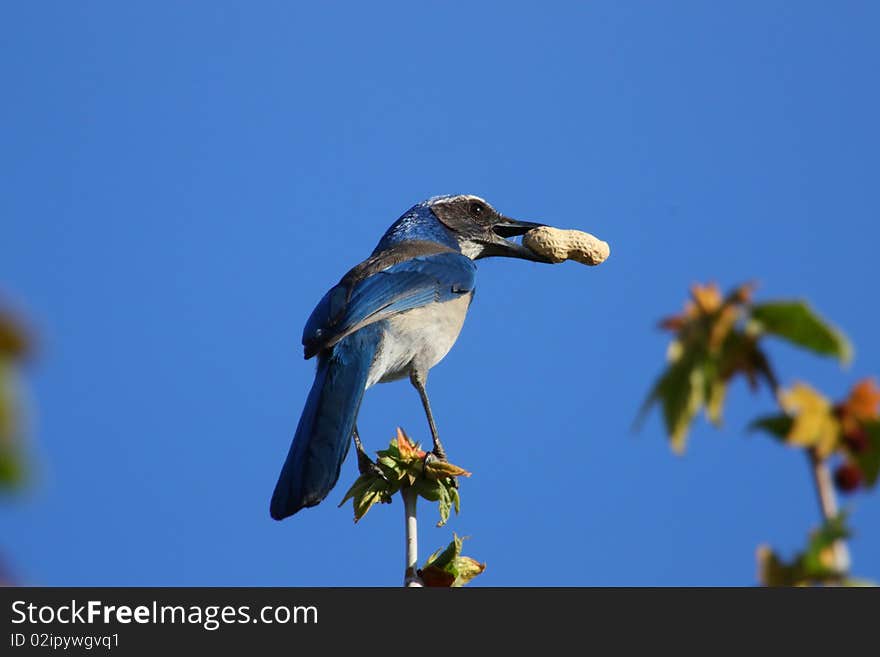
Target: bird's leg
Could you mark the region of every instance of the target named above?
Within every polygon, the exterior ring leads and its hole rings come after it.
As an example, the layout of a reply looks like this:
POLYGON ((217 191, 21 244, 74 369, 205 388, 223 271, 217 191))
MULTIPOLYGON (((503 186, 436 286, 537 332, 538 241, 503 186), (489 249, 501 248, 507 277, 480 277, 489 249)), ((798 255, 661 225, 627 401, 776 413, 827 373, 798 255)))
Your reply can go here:
POLYGON ((356 424, 355 426, 352 435, 357 454, 358 465, 358 469, 361 475, 372 473, 381 473, 377 466, 367 454, 360 439, 359 433, 356 424))
POLYGON ((446 461, 446 454, 439 437, 438 433, 425 387, 426 376, 421 371, 413 370, 410 376, 411 383, 417 390, 420 396, 428 421, 432 436, 433 446, 432 454, 442 461, 446 461))

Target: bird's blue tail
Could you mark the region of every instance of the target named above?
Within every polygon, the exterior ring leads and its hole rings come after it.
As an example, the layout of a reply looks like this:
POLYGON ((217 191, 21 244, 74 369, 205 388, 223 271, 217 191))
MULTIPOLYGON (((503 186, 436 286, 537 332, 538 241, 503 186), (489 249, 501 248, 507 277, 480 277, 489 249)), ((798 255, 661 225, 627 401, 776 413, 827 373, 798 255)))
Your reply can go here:
POLYGON ((326 497, 337 481, 341 467, 349 448, 356 418, 366 386, 368 373, 380 341, 380 333, 376 325, 368 325, 338 342, 330 352, 319 354, 316 376, 272 497, 270 511, 271 517, 279 521, 306 507, 315 506, 326 497))

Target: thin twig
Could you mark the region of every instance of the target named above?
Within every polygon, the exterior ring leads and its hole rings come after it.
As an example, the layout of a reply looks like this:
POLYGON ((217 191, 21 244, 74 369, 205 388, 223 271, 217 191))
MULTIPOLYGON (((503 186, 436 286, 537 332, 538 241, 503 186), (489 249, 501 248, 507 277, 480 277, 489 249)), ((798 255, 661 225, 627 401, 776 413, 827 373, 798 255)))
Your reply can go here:
MULTIPOLYGON (((828 467, 827 461, 819 456, 815 449, 808 449, 808 457, 811 471, 816 489, 818 501, 823 518, 827 522, 836 517, 839 511, 833 483, 828 467)), ((838 539, 832 545, 834 560, 834 569, 841 574, 847 573, 850 569, 851 561, 847 543, 842 539, 838 539)))
MULTIPOLYGON (((828 467, 827 460, 821 457, 814 448, 806 449, 811 473, 815 487, 821 513, 823 520, 827 523, 837 516, 839 511, 833 482, 828 467)), ((843 539, 838 539, 833 544, 834 570, 844 576, 850 570, 851 560, 847 542, 843 539)), ((785 407, 782 402, 782 388, 772 369, 768 367, 768 376, 778 405, 785 412, 785 407)))
POLYGON ((406 538, 405 565, 406 563, 404 585, 406 587, 420 587, 425 586, 418 575, 418 544, 417 503, 418 495, 414 489, 405 485, 401 490, 401 494, 404 504, 406 538))

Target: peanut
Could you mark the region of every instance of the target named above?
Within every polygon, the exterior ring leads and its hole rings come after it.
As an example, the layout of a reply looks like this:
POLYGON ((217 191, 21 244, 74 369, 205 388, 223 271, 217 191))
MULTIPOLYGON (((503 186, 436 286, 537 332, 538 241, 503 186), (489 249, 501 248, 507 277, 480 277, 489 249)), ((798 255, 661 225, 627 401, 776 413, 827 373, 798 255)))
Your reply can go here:
POLYGON ((537 254, 545 257, 556 263, 572 260, 591 266, 600 264, 607 259, 610 253, 609 245, 605 242, 588 233, 575 230, 564 230, 546 226, 530 230, 524 235, 522 242, 525 247, 537 254))

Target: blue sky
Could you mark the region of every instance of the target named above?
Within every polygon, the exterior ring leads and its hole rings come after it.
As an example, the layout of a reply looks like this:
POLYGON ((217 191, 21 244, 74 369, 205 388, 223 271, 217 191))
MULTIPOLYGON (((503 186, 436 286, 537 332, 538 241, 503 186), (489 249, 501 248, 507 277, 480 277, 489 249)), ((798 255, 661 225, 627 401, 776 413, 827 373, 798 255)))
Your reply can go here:
MULTIPOLYGON (((457 346, 432 373, 428 388, 449 457, 475 473, 462 484, 463 512, 442 529, 432 528, 437 511, 422 505, 422 556, 449 541, 452 531, 471 536, 466 552, 489 564, 482 585, 749 585, 755 582, 755 548, 764 541, 790 555, 819 517, 804 456, 742 430, 753 416, 772 409, 771 398, 734 387, 722 432, 698 422, 684 458, 669 452, 657 413, 634 435, 632 419, 663 361, 667 337, 654 328, 657 318, 678 310, 692 281, 760 281, 759 298, 805 297, 847 331, 857 348, 848 370, 781 345, 771 351, 785 384, 802 378, 839 397, 861 376, 880 373, 875 293, 880 171, 878 4, 869 2, 420 3, 6 3, 0 11, 0 180, 0 290, 38 329, 41 350, 26 376, 34 412, 31 435, 35 481, 25 494, 1 501, 2 553, 23 582, 53 585, 394 585, 402 581, 402 505, 377 507, 356 527, 349 507, 334 508, 357 473, 351 455, 327 502, 279 524, 269 519, 268 501, 313 376, 313 363, 302 361, 299 339, 305 318, 328 287, 370 252, 388 225, 414 202, 439 193, 481 194, 507 215, 590 231, 611 242, 612 256, 601 268, 481 260, 476 298, 457 346)), ((398 424, 425 443, 429 439, 418 396, 402 381, 368 391, 359 422, 369 448, 384 448, 398 424)), ((880 579, 880 499, 873 493, 848 500, 857 534, 851 545, 855 573, 880 579)))

